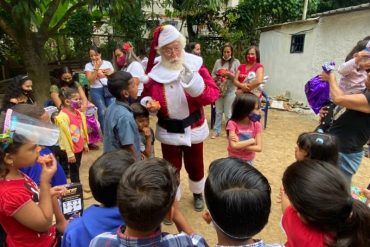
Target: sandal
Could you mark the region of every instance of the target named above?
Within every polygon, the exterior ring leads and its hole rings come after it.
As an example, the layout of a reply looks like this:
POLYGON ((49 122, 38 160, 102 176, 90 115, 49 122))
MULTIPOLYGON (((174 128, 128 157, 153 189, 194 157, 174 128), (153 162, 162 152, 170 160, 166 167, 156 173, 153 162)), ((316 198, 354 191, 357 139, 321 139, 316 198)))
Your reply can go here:
POLYGON ((211 137, 211 139, 214 139, 220 136, 221 135, 217 133, 213 133, 211 137))

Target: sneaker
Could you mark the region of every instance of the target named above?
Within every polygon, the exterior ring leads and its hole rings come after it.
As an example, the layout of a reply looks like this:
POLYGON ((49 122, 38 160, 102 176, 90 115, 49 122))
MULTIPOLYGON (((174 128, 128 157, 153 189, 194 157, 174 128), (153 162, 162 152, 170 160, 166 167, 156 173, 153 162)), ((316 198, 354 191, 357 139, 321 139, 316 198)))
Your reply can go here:
POLYGON ((197 194, 193 193, 194 201, 194 207, 195 211, 199 211, 198 212, 203 210, 204 208, 204 202, 202 194, 197 194))

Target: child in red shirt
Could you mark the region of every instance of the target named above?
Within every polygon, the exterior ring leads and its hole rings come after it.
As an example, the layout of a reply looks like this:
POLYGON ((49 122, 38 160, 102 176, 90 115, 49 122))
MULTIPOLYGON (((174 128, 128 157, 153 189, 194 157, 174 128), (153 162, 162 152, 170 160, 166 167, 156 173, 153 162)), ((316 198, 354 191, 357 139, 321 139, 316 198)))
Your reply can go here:
POLYGON ((286 233, 287 237, 286 247, 313 247, 336 246, 370 246, 370 210, 364 203, 353 199, 350 193, 349 183, 339 169, 332 164, 322 161, 305 159, 307 160, 298 161, 289 166, 284 173, 282 181, 283 187, 280 193, 282 205, 283 213, 282 225, 286 233))
MULTIPOLYGON (((48 247, 57 245, 56 230, 56 226, 52 226, 53 214, 55 213, 58 226, 66 223, 60 210, 55 196, 63 193, 65 189, 61 187, 50 188, 51 179, 56 171, 57 165, 55 158, 51 155, 39 159, 39 146, 25 136, 19 136, 16 130, 12 134, 9 127, 5 127, 3 120, 0 126, 0 145, 0 222, 6 233, 6 246, 11 247, 29 246, 36 247, 48 247), (37 161, 42 164, 42 172, 40 178, 40 188, 26 175, 18 170, 22 168, 31 166, 37 161)), ((32 135, 36 133, 29 133, 32 135)))

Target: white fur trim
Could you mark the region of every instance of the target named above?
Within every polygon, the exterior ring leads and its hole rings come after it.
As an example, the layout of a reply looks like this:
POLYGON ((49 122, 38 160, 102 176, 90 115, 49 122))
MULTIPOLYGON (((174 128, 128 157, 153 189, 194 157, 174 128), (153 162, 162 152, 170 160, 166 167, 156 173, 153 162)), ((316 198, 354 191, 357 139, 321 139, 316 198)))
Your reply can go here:
POLYGON ((173 83, 165 84, 163 85, 167 104, 168 114, 169 117, 175 119, 183 119, 189 116, 189 112, 188 103, 185 94, 184 89, 180 83, 178 82, 171 82, 173 83))
POLYGON ((204 190, 205 181, 205 177, 204 176, 201 180, 196 182, 189 179, 189 188, 192 193, 199 194, 203 192, 204 190))
POLYGON ((140 100, 140 104, 145 107, 146 107, 148 102, 152 100, 152 97, 150 96, 146 96, 144 97, 140 100))
POLYGON ((174 26, 170 25, 165 25, 163 26, 158 38, 158 48, 162 47, 176 40, 180 37, 181 34, 174 26))
POLYGON ((181 190, 181 185, 179 185, 176 192, 175 199, 176 201, 180 201, 182 195, 181 190))
POLYGON ((181 82, 180 82, 183 87, 188 94, 193 97, 197 97, 203 93, 205 86, 203 78, 202 78, 198 72, 194 72, 193 77, 188 84, 181 82))
MULTIPOLYGON (((159 83, 164 84, 170 83, 175 81, 178 80, 179 75, 181 71, 181 69, 177 70, 170 70, 162 65, 161 60, 161 58, 158 59, 159 62, 156 64, 148 75, 150 78, 159 83)), ((188 68, 192 71, 199 71, 199 70, 203 63, 203 59, 201 57, 188 53, 184 52, 184 62, 188 68)))
POLYGON ((167 130, 157 125, 156 128, 155 136, 158 141, 165 144, 169 145, 180 146, 182 145, 187 146, 191 146, 191 144, 197 144, 202 142, 207 138, 209 134, 209 130, 208 126, 207 121, 203 121, 205 122, 200 126, 196 128, 191 129, 190 127, 185 128, 185 134, 168 133, 167 130))

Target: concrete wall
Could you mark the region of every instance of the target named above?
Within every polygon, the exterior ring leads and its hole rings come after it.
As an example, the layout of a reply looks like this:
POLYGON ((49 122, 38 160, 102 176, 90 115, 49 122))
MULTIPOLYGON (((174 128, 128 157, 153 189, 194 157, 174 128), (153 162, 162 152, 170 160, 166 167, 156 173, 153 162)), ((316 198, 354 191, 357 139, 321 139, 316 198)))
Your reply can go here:
POLYGON ((261 58, 262 62, 265 66, 265 74, 270 76, 270 81, 266 86, 266 90, 271 96, 284 95, 286 91, 290 91, 292 99, 306 102, 306 97, 304 91, 304 86, 307 81, 316 74, 321 72, 321 66, 323 62, 334 60, 337 64, 341 64, 358 40, 370 35, 370 10, 359 11, 321 17, 318 23, 307 22, 300 24, 289 24, 261 33, 260 40, 261 58), (303 53, 290 54, 291 35, 301 32, 306 33, 303 53))

